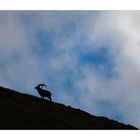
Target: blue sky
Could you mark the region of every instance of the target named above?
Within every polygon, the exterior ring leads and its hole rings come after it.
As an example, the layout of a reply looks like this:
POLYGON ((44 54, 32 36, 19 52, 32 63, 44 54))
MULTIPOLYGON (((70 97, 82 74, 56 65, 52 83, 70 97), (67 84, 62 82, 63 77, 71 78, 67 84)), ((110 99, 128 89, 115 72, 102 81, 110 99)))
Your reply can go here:
POLYGON ((48 89, 52 91, 54 101, 63 103, 78 108, 82 109, 95 115, 105 116, 122 122, 129 123, 138 127, 140 127, 140 123, 139 101, 140 97, 139 93, 140 87, 139 85, 140 81, 139 45, 140 39, 139 19, 140 13, 136 11, 135 12, 123 11, 32 11, 28 12, 18 11, 13 12, 11 11, 1 11, 0 14, 0 68, 1 66, 0 72, 1 74, 0 85, 6 87, 11 88, 26 93, 34 95, 39 97, 34 88, 38 83, 43 83, 47 85, 48 89))

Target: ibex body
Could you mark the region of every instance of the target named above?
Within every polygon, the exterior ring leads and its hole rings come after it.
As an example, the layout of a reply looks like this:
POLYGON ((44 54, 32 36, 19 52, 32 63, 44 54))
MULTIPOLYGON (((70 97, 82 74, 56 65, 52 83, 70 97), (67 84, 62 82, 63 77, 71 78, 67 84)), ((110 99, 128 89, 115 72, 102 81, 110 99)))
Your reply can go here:
POLYGON ((45 84, 40 84, 36 86, 35 89, 37 89, 38 93, 39 93, 39 95, 41 96, 41 99, 43 99, 44 97, 47 97, 52 103, 51 92, 47 90, 45 90, 43 89, 43 86, 47 86, 45 84), (42 87, 42 88, 41 88, 42 87))

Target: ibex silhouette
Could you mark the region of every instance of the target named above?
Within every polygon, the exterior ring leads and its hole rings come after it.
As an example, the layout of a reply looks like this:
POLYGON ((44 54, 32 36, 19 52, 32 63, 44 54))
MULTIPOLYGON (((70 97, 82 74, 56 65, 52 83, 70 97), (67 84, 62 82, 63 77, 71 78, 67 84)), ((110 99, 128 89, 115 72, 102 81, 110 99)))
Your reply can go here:
POLYGON ((51 92, 47 90, 45 90, 44 91, 43 86, 48 87, 44 84, 40 84, 36 86, 35 89, 37 89, 38 92, 41 97, 42 100, 44 97, 47 97, 52 103, 51 92))

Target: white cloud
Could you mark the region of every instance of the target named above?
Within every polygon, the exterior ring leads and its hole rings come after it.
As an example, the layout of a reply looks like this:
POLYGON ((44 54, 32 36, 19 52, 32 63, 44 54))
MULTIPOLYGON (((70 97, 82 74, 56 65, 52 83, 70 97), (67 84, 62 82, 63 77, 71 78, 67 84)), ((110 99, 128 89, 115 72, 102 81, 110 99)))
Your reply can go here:
POLYGON ((37 60, 32 53, 32 50, 30 46, 29 47, 30 38, 28 38, 27 33, 18 16, 18 13, 16 12, 4 11, 3 13, 1 10, 0 15, 0 31, 1 29, 0 36, 0 63, 1 67, 0 71, 1 75, 1 79, 0 81, 1 85, 11 87, 9 88, 14 88, 19 86, 23 88, 21 89, 24 90, 24 88, 30 85, 31 86, 33 82, 37 77, 37 80, 39 75, 38 66, 39 66, 37 60))
MULTIPOLYGON (((139 93, 140 89, 139 85, 140 81, 140 61, 139 63, 140 55, 139 57, 140 48, 139 44, 140 38, 139 40, 140 33, 139 26, 138 26, 140 21, 138 20, 140 16, 139 12, 127 12, 129 11, 123 12, 115 11, 113 12, 108 12, 102 13, 97 21, 97 26, 95 25, 94 27, 96 31, 92 32, 91 32, 90 36, 92 41, 92 37, 98 41, 99 41, 104 44, 104 41, 108 41, 109 39, 110 49, 113 57, 114 61, 115 67, 114 71, 118 74, 118 77, 105 81, 99 81, 99 86, 96 91, 92 85, 91 87, 93 92, 93 97, 100 99, 106 100, 112 104, 112 105, 116 104, 116 111, 118 111, 124 118, 125 122, 128 122, 138 127, 140 126, 139 122, 140 122, 139 118, 140 114, 139 109, 139 103, 140 95, 139 93), (97 93, 98 89, 101 89, 101 91, 97 93), (101 93, 101 95, 98 94, 101 93)), ((90 77, 92 77, 93 74, 90 74, 90 77)), ((97 80, 95 80, 96 84, 97 80)))

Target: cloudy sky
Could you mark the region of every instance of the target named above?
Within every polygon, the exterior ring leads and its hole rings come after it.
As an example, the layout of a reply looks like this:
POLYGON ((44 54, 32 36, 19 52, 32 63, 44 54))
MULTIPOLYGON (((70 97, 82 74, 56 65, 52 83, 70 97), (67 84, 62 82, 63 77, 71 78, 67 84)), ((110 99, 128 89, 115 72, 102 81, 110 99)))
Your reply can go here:
POLYGON ((29 11, 0 11, 0 85, 6 87, 10 88, 39 97, 34 88, 38 83, 43 83, 47 85, 48 89, 52 91, 52 97, 54 101, 63 103, 86 111, 95 115, 104 116, 126 123, 134 125, 140 128, 140 113, 139 109, 140 103, 140 36, 140 11, 29 11))

